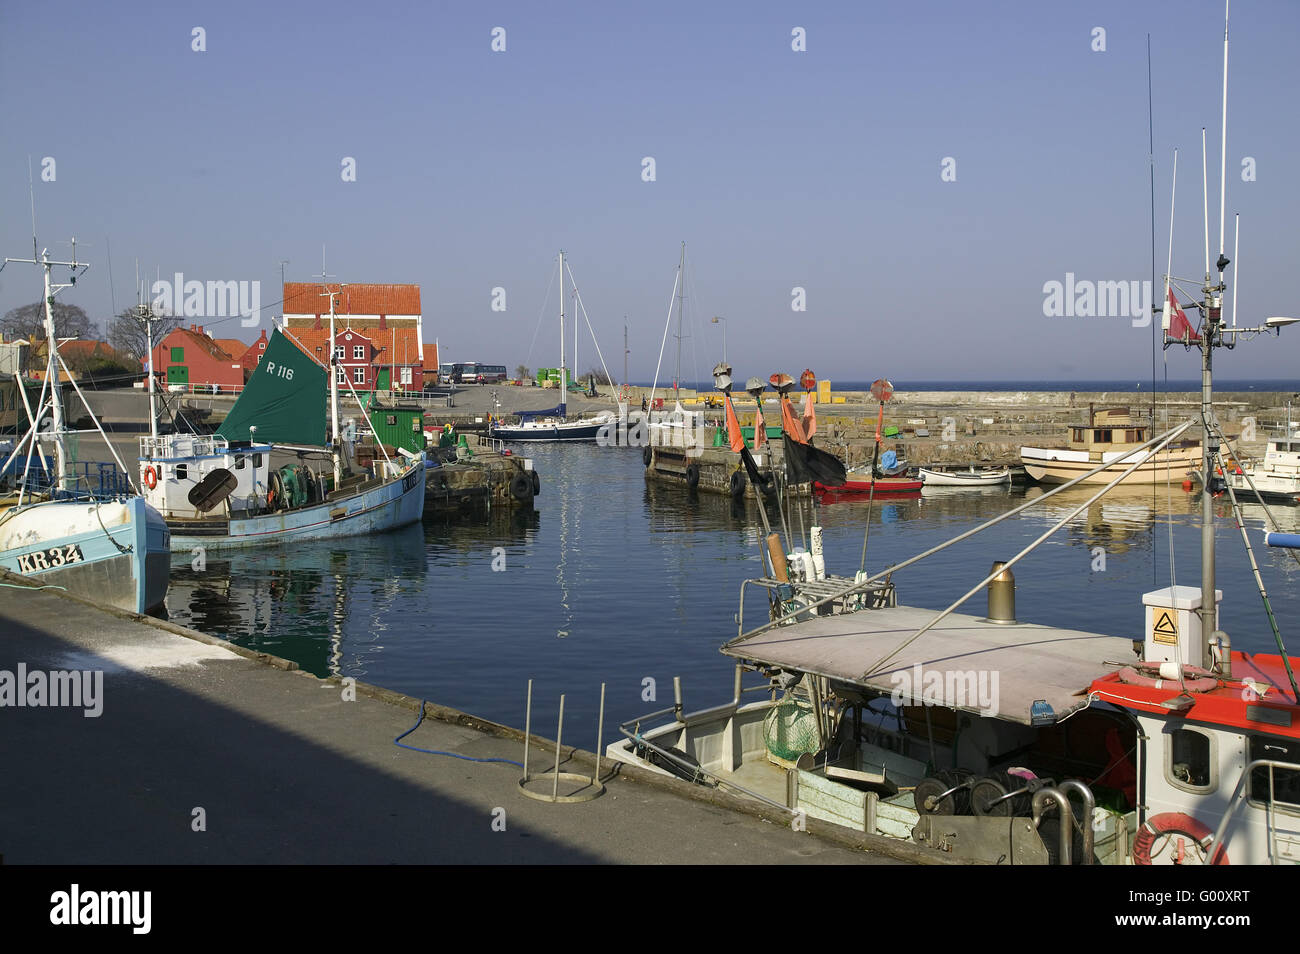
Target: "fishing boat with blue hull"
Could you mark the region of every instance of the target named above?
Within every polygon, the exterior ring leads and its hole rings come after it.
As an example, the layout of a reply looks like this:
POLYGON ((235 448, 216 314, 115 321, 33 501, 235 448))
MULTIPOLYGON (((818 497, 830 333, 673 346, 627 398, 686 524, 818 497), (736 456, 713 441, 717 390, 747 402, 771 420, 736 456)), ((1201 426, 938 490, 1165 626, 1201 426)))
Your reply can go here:
POLYGON ((164 515, 177 550, 199 547, 221 550, 382 532, 419 521, 424 507, 425 457, 405 450, 374 462, 372 469, 354 469, 338 434, 337 373, 330 382, 332 438, 326 442, 326 368, 277 329, 256 370, 220 428, 213 436, 174 435, 142 437, 140 464, 146 499, 164 515))
POLYGON ((0 567, 85 598, 140 614, 164 602, 170 570, 170 535, 162 516, 141 497, 128 496, 117 499, 55 499, 15 505, 0 515, 0 567))
MULTIPOLYGON (((120 458, 113 464, 73 460, 66 435, 62 376, 80 393, 60 354, 51 306, 58 291, 71 286, 88 266, 76 260, 74 242, 72 262, 51 262, 46 251, 31 260, 4 259, 6 265, 12 262, 39 265, 43 269, 47 363, 34 414, 25 397, 30 383, 15 377, 23 397, 26 431, 0 460, 0 473, 14 490, 0 501, 0 567, 79 597, 141 614, 163 603, 170 572, 170 534, 160 513, 134 492, 120 458), (72 277, 66 284, 52 282, 51 271, 54 266, 69 267, 72 277), (54 455, 47 455, 37 444, 53 443, 54 455), (36 427, 49 414, 50 428, 36 427)), ((96 430, 103 432, 91 411, 96 430)), ((105 437, 110 453, 117 455, 105 437)))

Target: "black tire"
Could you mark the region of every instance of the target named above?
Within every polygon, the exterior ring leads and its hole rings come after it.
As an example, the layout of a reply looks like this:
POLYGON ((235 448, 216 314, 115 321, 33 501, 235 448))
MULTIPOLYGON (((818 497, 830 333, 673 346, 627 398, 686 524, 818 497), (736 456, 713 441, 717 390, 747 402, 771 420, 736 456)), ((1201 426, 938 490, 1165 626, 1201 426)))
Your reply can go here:
POLYGON ((739 470, 731 472, 729 486, 730 495, 734 500, 743 497, 745 489, 745 478, 739 470))
POLYGON ((698 485, 700 478, 700 470, 699 465, 695 463, 691 463, 686 467, 685 478, 687 487, 694 490, 698 485))
POLYGON ((643 466, 649 467, 652 460, 652 448, 647 445, 643 451, 643 466))
POLYGON ((511 494, 518 502, 527 502, 531 500, 533 496, 533 492, 532 483, 526 474, 518 471, 511 480, 509 488, 511 494))
POLYGON ((540 490, 541 484, 538 472, 534 470, 531 473, 531 480, 533 491, 533 496, 540 495, 540 490))
POLYGON ((973 815, 980 817, 1011 817, 1013 813, 1012 800, 1003 798, 1008 792, 1004 782, 1004 777, 985 777, 977 780, 970 788, 970 804, 973 815))
POLYGON ((954 793, 936 801, 931 806, 926 804, 929 799, 936 798, 953 786, 939 777, 926 777, 914 788, 914 802, 916 811, 921 815, 952 815, 957 814, 957 806, 954 793))

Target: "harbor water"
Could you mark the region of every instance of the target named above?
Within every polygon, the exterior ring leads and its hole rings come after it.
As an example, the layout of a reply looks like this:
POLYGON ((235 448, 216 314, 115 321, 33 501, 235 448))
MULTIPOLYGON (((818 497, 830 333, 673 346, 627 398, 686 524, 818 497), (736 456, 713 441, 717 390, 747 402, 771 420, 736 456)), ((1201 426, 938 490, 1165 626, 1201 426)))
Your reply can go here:
MULTIPOLYGON (((294 661, 313 674, 348 676, 522 728, 527 681, 534 679, 534 730, 551 734, 561 692, 565 694, 565 742, 592 748, 601 683, 607 683, 606 740, 620 721, 673 704, 672 677, 681 676, 688 711, 730 698, 732 664, 717 649, 735 634, 740 583, 761 574, 757 505, 645 481, 640 450, 576 445, 529 446, 543 481, 535 512, 496 512, 484 520, 434 521, 377 536, 232 553, 199 561, 191 553, 175 553, 166 609, 171 620, 294 661)), ((1199 500, 1176 485, 1117 490, 1088 507, 1016 567, 1018 619, 1141 639, 1143 622, 1142 594, 1172 583, 1199 587, 1199 500)), ((845 500, 785 513, 795 537, 815 520, 823 527, 828 571, 851 576, 859 567, 866 519, 871 516, 867 570, 882 570, 1046 491, 1044 487, 935 490, 907 498, 845 500)), ((1071 490, 896 574, 899 601, 941 610, 984 578, 994 560, 1008 559, 1098 490, 1071 490)), ((1224 592, 1220 620, 1237 650, 1277 652, 1226 496, 1217 503, 1218 588, 1224 592)), ((1290 552, 1263 547, 1263 513, 1257 505, 1245 505, 1247 527, 1283 637, 1300 646, 1292 627, 1300 615, 1300 566, 1290 552)), ((758 594, 745 607, 746 628, 766 620, 766 601, 758 594)), ((1274 506, 1283 530, 1300 529, 1300 508, 1274 506)), ((960 611, 982 616, 986 598, 981 590, 960 611)))

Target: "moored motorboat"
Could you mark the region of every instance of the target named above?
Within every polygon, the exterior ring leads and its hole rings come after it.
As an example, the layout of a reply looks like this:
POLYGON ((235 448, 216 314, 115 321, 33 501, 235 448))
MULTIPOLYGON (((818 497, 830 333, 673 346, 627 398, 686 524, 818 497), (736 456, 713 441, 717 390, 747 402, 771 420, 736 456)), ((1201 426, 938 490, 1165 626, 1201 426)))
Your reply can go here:
POLYGON ((926 468, 919 468, 919 474, 926 487, 973 487, 998 485, 1011 482, 1010 468, 986 468, 978 470, 972 467, 968 470, 953 470, 949 471, 926 468))
MULTIPOLYGON (((1033 480, 1049 484, 1065 482, 1093 471, 1097 463, 1111 463, 1115 465, 1090 475, 1084 483, 1106 483, 1117 473, 1126 470, 1130 460, 1120 461, 1123 456, 1148 440, 1150 427, 1132 417, 1127 406, 1100 410, 1090 409, 1087 424, 1071 426, 1067 446, 1041 447, 1020 447, 1020 454, 1026 473, 1033 480)), ((1201 441, 1188 439, 1179 441, 1145 458, 1125 479, 1128 485, 1180 482, 1188 468, 1197 466, 1202 456, 1201 441)))

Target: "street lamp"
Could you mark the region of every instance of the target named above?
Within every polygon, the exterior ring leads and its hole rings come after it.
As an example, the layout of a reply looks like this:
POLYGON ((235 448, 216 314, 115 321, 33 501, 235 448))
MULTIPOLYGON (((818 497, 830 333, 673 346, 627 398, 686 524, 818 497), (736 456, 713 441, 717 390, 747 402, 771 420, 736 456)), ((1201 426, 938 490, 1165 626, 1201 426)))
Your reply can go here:
POLYGON ((723 345, 723 362, 726 363, 726 345, 725 318, 718 316, 714 316, 711 320, 713 324, 722 323, 723 345))

